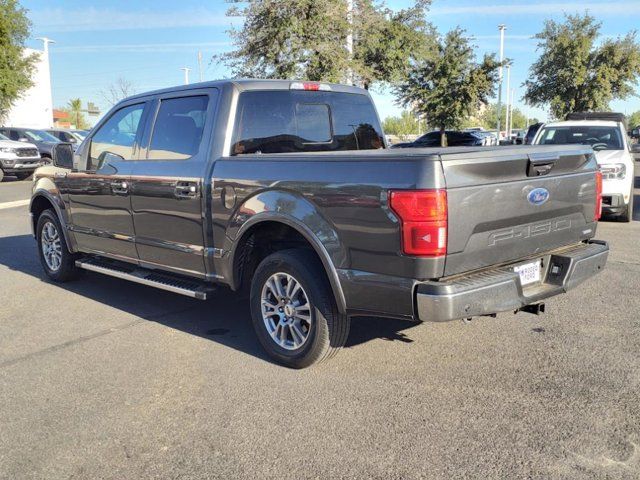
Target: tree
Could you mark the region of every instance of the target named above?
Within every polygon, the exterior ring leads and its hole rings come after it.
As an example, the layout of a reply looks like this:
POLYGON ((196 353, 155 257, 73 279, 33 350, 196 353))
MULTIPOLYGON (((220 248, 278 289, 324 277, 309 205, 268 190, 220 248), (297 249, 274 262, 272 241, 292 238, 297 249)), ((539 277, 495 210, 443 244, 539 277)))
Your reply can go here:
POLYGON ((640 71, 640 46, 636 41, 636 33, 632 32, 623 37, 598 41, 601 25, 591 15, 583 15, 566 15, 563 24, 548 19, 543 30, 534 37, 539 40, 537 49, 542 51, 540 57, 530 68, 530 79, 523 83, 526 88, 525 99, 531 106, 548 106, 551 114, 556 118, 563 119, 568 112, 607 110, 612 99, 624 99, 633 95, 640 71))
MULTIPOLYGON (((229 16, 241 16, 245 19, 242 28, 229 31, 236 49, 219 57, 231 68, 234 75, 242 77, 298 79, 315 81, 344 82, 351 76, 353 81, 367 88, 375 82, 389 82, 401 78, 415 58, 419 58, 428 48, 431 29, 425 18, 425 10, 431 0, 418 0, 414 7, 395 12, 370 0, 353 0, 353 22, 349 23, 349 14, 346 0, 255 0, 249 2, 242 8, 234 6, 227 11, 229 16), (353 53, 347 50, 347 38, 352 33, 353 53)), ((230 0, 235 4, 246 3, 239 0, 230 0)))
POLYGON ((88 127, 88 123, 84 117, 81 99, 77 98, 78 99, 72 99, 68 102, 68 106, 62 110, 67 111, 71 116, 74 121, 75 127, 77 129, 85 129, 88 127))
POLYGON ((463 120, 478 110, 483 103, 488 103, 488 99, 493 93, 498 73, 499 63, 493 55, 485 55, 481 63, 476 63, 474 51, 469 39, 464 34, 464 30, 458 28, 447 33, 444 37, 438 36, 435 51, 429 57, 416 63, 410 70, 406 79, 398 84, 394 89, 399 103, 426 117, 429 125, 438 128, 441 133, 441 145, 446 146, 445 129, 450 128, 458 128, 463 120))
POLYGON ((126 79, 119 77, 115 82, 110 84, 105 90, 100 91, 100 95, 104 100, 107 103, 111 106, 113 106, 124 99, 135 94, 136 90, 134 84, 126 79))
POLYGON ((401 117, 387 117, 383 123, 383 127, 385 134, 395 135, 404 139, 407 135, 418 134, 420 133, 420 123, 417 116, 409 111, 406 110, 401 112, 401 117))
POLYGON ((632 113, 629 118, 628 121, 628 128, 633 129, 639 126, 640 126, 640 111, 635 111, 637 112, 632 113))
POLYGON ((16 0, 0 0, 0 122, 4 119, 12 106, 22 93, 33 85, 31 74, 34 65, 37 60, 37 54, 24 55, 25 41, 29 38, 31 25, 27 17, 25 9, 20 6, 16 0))
MULTIPOLYGON (((480 123, 482 127, 488 130, 494 129, 497 123, 497 104, 489 104, 482 112, 479 116, 480 123)), ((527 125, 527 117, 518 107, 512 107, 512 128, 517 129, 524 129, 527 125)), ((507 111, 506 106, 503 105, 501 109, 501 125, 506 126, 506 115, 507 111)), ((534 123, 530 121, 529 123, 534 123)))

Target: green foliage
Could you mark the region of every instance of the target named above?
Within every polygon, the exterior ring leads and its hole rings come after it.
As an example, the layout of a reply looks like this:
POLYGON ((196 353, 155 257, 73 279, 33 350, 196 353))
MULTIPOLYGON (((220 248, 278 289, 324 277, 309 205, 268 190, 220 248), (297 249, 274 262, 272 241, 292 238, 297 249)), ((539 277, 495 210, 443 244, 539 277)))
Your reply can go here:
POLYGON ((33 85, 30 74, 34 64, 37 59, 36 55, 24 56, 24 43, 29 38, 31 24, 26 15, 26 10, 20 6, 17 0, 0 0, 0 121, 6 116, 14 102, 19 98, 22 93, 33 85))
POLYGON ((421 132, 418 118, 410 112, 405 110, 401 112, 401 117, 387 117, 383 123, 384 134, 395 135, 404 139, 407 135, 417 134, 421 132))
POLYGON ((368 88, 374 82, 390 82, 401 78, 413 59, 422 55, 427 48, 431 30, 423 15, 431 0, 419 0, 414 7, 395 12, 370 0, 353 0, 353 24, 349 24, 347 0, 255 0, 247 2, 231 0, 235 4, 243 3, 244 7, 232 7, 227 14, 231 16, 241 16, 245 19, 242 28, 229 31, 236 49, 220 56, 236 76, 259 78, 279 78, 337 82, 344 82, 352 72, 354 81, 368 88), (346 45, 349 33, 353 33, 353 55, 349 54, 346 45))
MULTIPOLYGON (((497 123, 497 104, 489 104, 479 117, 481 126, 488 130, 496 129, 497 123)), ((512 123, 512 129, 524 129, 527 125, 527 119, 525 114, 521 110, 516 107, 512 109, 513 118, 512 123)), ((502 105, 501 112, 501 128, 506 129, 506 105, 502 105)), ((530 120, 530 124, 535 122, 530 120)))
POLYGON ((525 82, 527 103, 534 106, 548 106, 554 118, 563 119, 567 113, 575 111, 596 111, 609 109, 609 103, 614 99, 624 99, 634 95, 640 69, 640 46, 636 41, 636 33, 632 32, 621 38, 604 40, 598 44, 601 25, 591 15, 566 15, 563 24, 548 19, 542 32, 534 36, 539 40, 538 47, 541 52, 540 58, 530 68, 530 79, 525 82))
POLYGON ((473 46, 462 30, 458 28, 437 39, 437 44, 432 54, 415 64, 410 70, 405 80, 399 83, 394 89, 399 103, 426 118, 430 126, 437 128, 443 133, 443 146, 447 146, 444 132, 445 128, 459 128, 464 119, 476 113, 483 103, 488 103, 488 99, 493 93, 498 74, 499 63, 493 55, 486 55, 481 63, 476 62, 473 46))
POLYGON ((640 111, 636 111, 629 116, 627 126, 631 129, 633 129, 639 126, 640 126, 640 111))
POLYGON ((68 103, 67 107, 60 109, 67 112, 70 114, 71 123, 75 124, 75 129, 87 129, 89 125, 85 118, 83 113, 83 109, 81 99, 77 98, 78 99, 71 99, 68 103))

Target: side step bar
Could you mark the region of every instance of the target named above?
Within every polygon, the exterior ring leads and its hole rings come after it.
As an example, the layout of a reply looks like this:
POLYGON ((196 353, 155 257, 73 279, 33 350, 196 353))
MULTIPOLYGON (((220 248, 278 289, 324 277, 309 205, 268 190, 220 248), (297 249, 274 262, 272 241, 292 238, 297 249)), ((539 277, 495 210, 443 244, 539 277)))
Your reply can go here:
POLYGON ((186 279, 168 274, 127 265, 122 265, 117 263, 95 258, 87 258, 75 261, 75 265, 80 268, 114 277, 149 286, 194 298, 201 300, 206 300, 211 293, 215 290, 215 287, 196 280, 186 279))

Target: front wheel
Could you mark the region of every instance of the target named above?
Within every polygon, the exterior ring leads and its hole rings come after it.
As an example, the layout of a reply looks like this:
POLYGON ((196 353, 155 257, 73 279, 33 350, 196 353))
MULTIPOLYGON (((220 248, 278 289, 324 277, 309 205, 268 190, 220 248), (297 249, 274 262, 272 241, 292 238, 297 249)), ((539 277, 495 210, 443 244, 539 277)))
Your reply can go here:
POLYGON ((2 182, 3 181, 5 176, 4 172, 1 167, 0 170, 0 182, 2 182))
POLYGON ((74 278, 77 274, 78 270, 75 264, 75 255, 69 252, 61 225, 54 211, 49 209, 42 212, 38 219, 36 233, 37 231, 37 241, 40 260, 44 270, 48 277, 57 282, 65 282, 74 278))
POLYGON ((304 368, 331 357, 345 344, 348 335, 350 322, 347 316, 339 313, 333 294, 321 263, 312 252, 299 249, 293 249, 274 253, 265 258, 256 269, 251 286, 250 302, 253 326, 260 342, 270 357, 282 364, 294 368, 304 368))
POLYGON ((27 172, 20 172, 22 173, 17 173, 16 176, 18 180, 25 180, 29 178, 32 174, 33 173, 27 172))

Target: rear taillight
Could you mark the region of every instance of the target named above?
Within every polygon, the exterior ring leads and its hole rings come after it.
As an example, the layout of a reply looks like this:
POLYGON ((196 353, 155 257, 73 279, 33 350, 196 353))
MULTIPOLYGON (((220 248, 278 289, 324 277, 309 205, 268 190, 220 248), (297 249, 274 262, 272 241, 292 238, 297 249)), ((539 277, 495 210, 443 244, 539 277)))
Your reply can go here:
POLYGON ((447 196, 445 190, 416 190, 412 191, 390 191, 389 200, 391 208, 399 217, 401 224, 402 248, 404 253, 410 255, 435 257, 446 255, 447 237, 447 196))
POLYGON ((594 214, 594 221, 598 221, 601 217, 602 205, 602 174, 600 171, 596 171, 595 175, 596 189, 595 211, 594 214))

